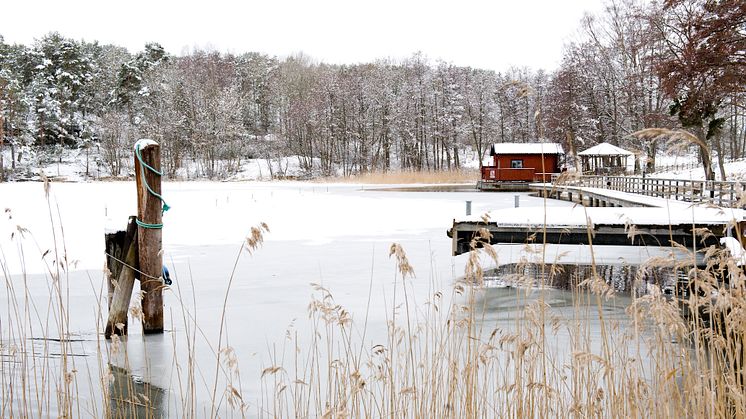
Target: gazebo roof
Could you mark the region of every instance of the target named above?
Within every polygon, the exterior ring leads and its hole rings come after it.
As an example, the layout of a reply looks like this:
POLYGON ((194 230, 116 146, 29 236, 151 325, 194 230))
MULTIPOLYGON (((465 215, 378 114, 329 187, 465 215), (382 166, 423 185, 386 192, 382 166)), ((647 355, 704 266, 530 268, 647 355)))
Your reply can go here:
POLYGON ((635 154, 631 152, 618 147, 606 142, 604 142, 578 153, 578 155, 585 156, 630 156, 635 154))

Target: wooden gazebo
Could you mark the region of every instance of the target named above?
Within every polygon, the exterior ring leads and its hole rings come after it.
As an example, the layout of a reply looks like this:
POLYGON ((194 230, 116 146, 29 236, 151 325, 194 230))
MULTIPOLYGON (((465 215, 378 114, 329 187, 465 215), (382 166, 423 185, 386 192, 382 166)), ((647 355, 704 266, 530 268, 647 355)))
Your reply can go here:
POLYGON ((611 144, 604 142, 578 153, 581 160, 581 165, 583 173, 600 174, 624 174, 627 170, 628 157, 633 156, 633 153, 611 144))

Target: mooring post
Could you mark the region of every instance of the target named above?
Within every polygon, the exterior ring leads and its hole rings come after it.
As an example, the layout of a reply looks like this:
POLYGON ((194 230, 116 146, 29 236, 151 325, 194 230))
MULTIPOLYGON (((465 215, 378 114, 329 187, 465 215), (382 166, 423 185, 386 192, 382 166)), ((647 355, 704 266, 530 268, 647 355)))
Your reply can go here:
POLYGON ((467 216, 471 215, 471 207, 472 201, 468 201, 467 199, 466 204, 466 214, 467 216))
MULTIPOLYGON (((109 303, 109 310, 108 319, 105 326, 105 338, 109 339, 113 335, 127 335, 127 316, 135 279, 135 271, 137 267, 137 230, 136 217, 133 216, 129 218, 127 229, 121 244, 121 251, 117 263, 120 267, 112 279, 116 279, 116 286, 111 293, 109 303)), ((114 284, 114 280, 109 280, 109 284, 114 284)))
POLYGON ((143 322, 143 333, 162 333, 164 324, 162 291, 163 287, 162 268, 162 211, 166 209, 161 196, 160 145, 151 140, 139 140, 135 145, 135 167, 138 208, 138 255, 140 274, 140 289, 145 292, 142 300, 143 322))
POLYGON ((126 256, 122 255, 128 250, 124 249, 125 243, 126 230, 110 232, 105 233, 105 244, 106 266, 107 271, 106 275, 107 289, 108 293, 107 296, 108 308, 111 309, 111 305, 117 279, 122 268, 122 262, 126 256))
POLYGON ((519 207, 520 199, 520 195, 515 195, 514 198, 514 207, 517 208, 519 207))

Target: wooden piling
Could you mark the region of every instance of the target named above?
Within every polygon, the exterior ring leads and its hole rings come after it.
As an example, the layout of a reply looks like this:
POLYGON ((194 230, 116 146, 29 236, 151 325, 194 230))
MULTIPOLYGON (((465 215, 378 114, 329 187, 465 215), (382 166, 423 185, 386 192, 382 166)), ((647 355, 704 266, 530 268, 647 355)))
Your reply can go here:
POLYGON ((112 297, 115 289, 115 285, 122 267, 121 261, 123 261, 125 257, 126 249, 123 249, 125 245, 125 237, 127 232, 124 230, 114 232, 105 234, 105 243, 106 265, 108 271, 106 280, 108 292, 107 295, 107 307, 111 308, 112 297))
MULTIPOLYGON (((137 255, 137 241, 138 231, 134 215, 129 220, 126 232, 123 238, 121 255, 115 265, 119 265, 116 277, 116 285, 111 293, 109 304, 109 314, 105 329, 105 338, 110 338, 113 334, 118 335, 127 335, 127 316, 132 293, 135 279, 138 260, 137 255)), ((111 285, 115 281, 109 281, 111 285)))
MULTIPOLYGON (((142 301, 143 319, 143 333, 162 333, 164 324, 162 291, 163 287, 162 270, 162 231, 160 227, 162 223, 162 201, 147 189, 157 194, 161 194, 161 175, 141 165, 136 152, 135 157, 135 167, 138 203, 138 218, 141 223, 138 229, 138 240, 140 279, 140 285, 145 294, 142 301), (144 223, 151 227, 143 227, 144 223)), ((156 171, 160 171, 161 166, 160 157, 160 147, 156 142, 140 140, 135 147, 141 146, 140 154, 144 163, 156 171)))

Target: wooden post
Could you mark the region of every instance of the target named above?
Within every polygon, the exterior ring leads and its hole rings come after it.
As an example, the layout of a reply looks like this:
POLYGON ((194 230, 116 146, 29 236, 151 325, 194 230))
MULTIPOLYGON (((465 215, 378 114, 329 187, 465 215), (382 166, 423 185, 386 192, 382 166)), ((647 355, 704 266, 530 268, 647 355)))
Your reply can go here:
POLYGON ((125 246, 125 242, 127 238, 129 228, 129 224, 127 230, 118 231, 105 234, 105 242, 106 264, 108 272, 107 281, 108 294, 107 296, 109 310, 111 307, 112 298, 115 288, 115 283, 118 279, 120 273, 122 269, 122 265, 121 261, 125 260, 127 250, 125 246))
POLYGON ((732 208, 734 207, 736 202, 735 195, 735 183, 730 183, 729 186, 729 204, 728 206, 732 208))
MULTIPOLYGON (((124 263, 118 262, 119 267, 117 275, 112 277, 116 279, 116 286, 111 293, 109 301, 109 314, 105 329, 105 338, 110 338, 112 334, 121 335, 127 335, 127 316, 136 274, 135 269, 137 269, 137 226, 133 215, 129 220, 126 232, 121 249, 121 256, 117 259, 125 261, 124 263)), ((109 281, 111 285, 114 281, 109 281)))
MULTIPOLYGON (((140 278, 140 289, 145 292, 142 302, 143 318, 143 333, 162 333, 164 324, 162 291, 163 287, 162 270, 162 228, 146 228, 140 225, 138 229, 138 242, 140 278)), ((154 193, 161 194, 161 176, 142 166, 135 152, 135 166, 138 206, 138 218, 141 223, 156 226, 162 225, 162 201, 148 190, 148 186, 154 193)), ((157 171, 161 169, 160 154, 160 146, 152 140, 139 140, 135 147, 140 147, 140 152, 143 162, 157 171)))
POLYGON ((736 237, 739 241, 740 242, 742 247, 746 248, 746 221, 738 221, 736 224, 737 228, 736 237))

